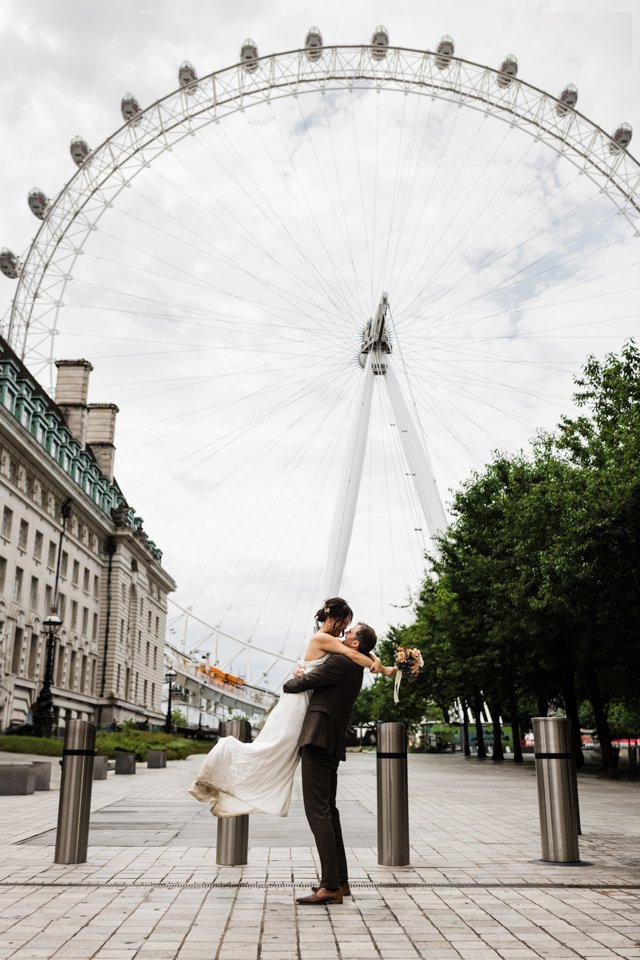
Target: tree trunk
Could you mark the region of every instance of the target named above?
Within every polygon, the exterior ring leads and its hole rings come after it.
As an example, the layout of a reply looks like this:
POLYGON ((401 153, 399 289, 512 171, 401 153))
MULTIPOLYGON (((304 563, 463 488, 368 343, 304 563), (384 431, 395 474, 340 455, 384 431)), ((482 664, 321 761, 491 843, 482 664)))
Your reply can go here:
POLYGON ((576 766, 579 770, 584 764, 584 756, 582 752, 582 745, 580 731, 580 725, 577 700, 575 688, 575 676, 573 672, 569 672, 563 681, 563 695, 567 717, 570 721, 571 725, 571 735, 572 751, 575 757, 576 766))
POLYGON ((490 710, 492 718, 493 730, 493 743, 492 760, 496 762, 502 762, 504 759, 504 755, 502 741, 502 731, 500 719, 501 715, 501 705, 493 701, 490 706, 490 710))
POLYGON ((463 742, 462 747, 464 756, 469 757, 471 754, 469 739, 469 723, 466 699, 461 701, 462 711, 462 716, 463 720, 462 724, 463 738, 463 742))
POLYGON ((518 708, 515 694, 512 693, 508 706, 509 710, 512 732, 513 748, 514 762, 523 763, 523 756, 521 744, 521 736, 520 723, 518 715, 518 708))
POLYGON ((477 744, 477 760, 485 760, 487 756, 483 733, 482 720, 482 699, 479 694, 474 698, 473 709, 475 717, 475 721, 477 744))
POLYGON ((611 734, 595 673, 590 672, 587 678, 589 690, 589 698, 593 708, 595 722, 601 750, 601 770, 612 773, 616 772, 618 767, 618 754, 611 745, 611 734))

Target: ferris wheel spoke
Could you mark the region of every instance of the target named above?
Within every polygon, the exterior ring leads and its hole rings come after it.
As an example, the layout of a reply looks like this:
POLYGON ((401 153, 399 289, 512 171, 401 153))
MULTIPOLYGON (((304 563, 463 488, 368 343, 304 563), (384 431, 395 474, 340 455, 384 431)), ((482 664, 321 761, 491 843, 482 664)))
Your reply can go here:
MULTIPOLYGON (((276 507, 273 502, 267 512, 261 510, 258 521, 252 527, 251 534, 238 558, 235 567, 228 573, 226 585, 236 581, 237 587, 220 619, 222 624, 243 591, 246 583, 245 577, 238 583, 237 574, 239 568, 245 568, 247 559, 259 535, 276 507)), ((284 476, 288 471, 291 475, 314 440, 315 430, 310 432, 302 450, 297 450, 272 481, 272 486, 277 485, 282 493, 286 488, 282 481, 284 476)), ((334 447, 329 458, 319 462, 309 486, 311 488, 322 472, 321 481, 318 485, 320 494, 325 486, 324 479, 332 466, 338 449, 334 447)), ((349 390, 349 384, 345 383, 337 393, 331 406, 319 421, 316 421, 316 430, 329 421, 344 396, 349 390)), ((221 543, 205 562, 202 572, 212 564, 226 544, 221 543)), ((268 492, 263 489, 246 514, 251 516, 268 492)), ((290 514, 287 531, 296 518, 290 514)), ((281 530, 281 539, 284 539, 285 532, 281 530)), ((276 556, 275 549, 272 556, 276 556)), ((229 536, 234 534, 233 529, 229 536)))
MULTIPOLYGON (((274 206, 258 179, 253 175, 244 158, 240 155, 222 129, 222 135, 229 148, 234 160, 245 173, 253 188, 250 198, 254 204, 257 196, 262 196, 264 208, 260 207, 265 218, 275 223, 285 240, 298 257, 307 267, 316 280, 322 284, 322 275, 318 276, 318 272, 301 243, 298 242, 292 232, 284 222, 279 212, 274 206)), ((246 187, 241 183, 242 191, 248 195, 246 187)), ((322 293, 322 285, 317 289, 322 293)))
MULTIPOLYGON (((468 163, 470 158, 476 147, 486 117, 481 117, 480 121, 465 153, 453 176, 435 217, 430 221, 426 239, 416 259, 416 266, 411 270, 410 281, 415 280, 416 276, 422 272, 441 242, 443 233, 448 229, 449 223, 438 234, 435 229, 440 223, 442 217, 448 207, 453 192, 459 180, 461 173, 468 163)), ((460 111, 458 111, 451 131, 453 134, 460 111)))
POLYGON ((312 259, 308 258, 310 266, 317 278, 325 295, 329 297, 338 317, 345 313, 345 305, 353 301, 349 309, 357 315, 357 307, 350 288, 335 258, 331 253, 330 247, 315 218, 310 215, 311 201, 303 181, 297 173, 297 166, 292 155, 290 145, 283 133, 276 112, 272 111, 272 117, 282 145, 286 153, 295 181, 303 196, 305 202, 304 206, 293 190, 288 178, 284 177, 281 165, 277 163, 259 131, 248 116, 247 119, 255 136, 269 160, 271 167, 281 179, 289 197, 303 218, 307 228, 317 240, 335 278, 336 289, 342 301, 333 296, 333 283, 328 283, 312 259))
MULTIPOLYGON (((255 418, 229 431, 221 437, 217 437, 191 453, 196 454, 206 453, 203 459, 198 461, 197 466, 201 466, 224 449, 236 442, 248 431, 255 428, 257 423, 262 423, 266 421, 279 411, 287 409, 305 399, 310 401, 310 408, 317 404, 316 394, 317 390, 316 383, 304 383, 293 394, 285 396, 255 418)), ((157 475, 164 476, 167 469, 185 462, 183 455, 174 461, 165 463, 156 473, 141 475, 136 478, 135 484, 147 487, 148 483, 157 475)), ((162 487, 154 492, 147 492, 146 497, 149 502, 180 480, 184 479, 193 468, 193 463, 187 471, 179 474, 162 487)), ((251 460, 255 453, 248 458, 251 460)))
MULTIPOLYGON (((296 284, 301 291, 302 301, 306 303, 309 297, 309 291, 314 290, 316 295, 328 292, 334 309, 341 313, 342 309, 341 305, 332 295, 331 288, 327 289, 327 285, 322 286, 322 278, 313 262, 296 242, 295 249, 298 257, 311 280, 305 280, 289 265, 285 266, 274 254, 271 249, 257 239, 256 231, 250 232, 241 225, 237 225, 232 212, 220 197, 216 196, 207 184, 179 159, 182 167, 193 176, 200 188, 205 186, 207 195, 223 208, 229 219, 223 220, 214 214, 210 206, 201 204, 202 193, 195 197, 181 190, 191 201, 209 216, 229 234, 234 234, 239 237, 266 260, 282 272, 295 279, 296 284)), ((230 174, 229 168, 225 167, 226 174, 230 174)), ((210 156, 215 156, 212 151, 208 151, 210 156)), ((261 190, 259 183, 255 185, 261 190)))

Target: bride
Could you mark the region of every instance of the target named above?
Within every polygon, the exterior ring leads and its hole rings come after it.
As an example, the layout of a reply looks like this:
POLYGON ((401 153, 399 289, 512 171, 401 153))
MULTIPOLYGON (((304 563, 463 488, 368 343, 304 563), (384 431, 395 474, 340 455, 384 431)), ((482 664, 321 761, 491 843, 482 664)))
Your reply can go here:
MULTIPOLYGON (((189 790, 190 794, 199 801, 210 803, 212 815, 219 817, 228 817, 261 812, 283 817, 287 815, 290 803, 294 773, 299 759, 297 746, 310 695, 309 691, 297 694, 282 693, 276 706, 269 714, 259 734, 252 743, 243 743, 232 737, 221 737, 203 762, 197 777, 189 790)), ((393 668, 385 668, 378 659, 361 653, 343 644, 339 638, 352 620, 352 610, 342 598, 333 598, 326 601, 315 617, 318 629, 307 645, 302 669, 304 673, 319 666, 331 654, 340 654, 373 671, 387 673, 393 668)))

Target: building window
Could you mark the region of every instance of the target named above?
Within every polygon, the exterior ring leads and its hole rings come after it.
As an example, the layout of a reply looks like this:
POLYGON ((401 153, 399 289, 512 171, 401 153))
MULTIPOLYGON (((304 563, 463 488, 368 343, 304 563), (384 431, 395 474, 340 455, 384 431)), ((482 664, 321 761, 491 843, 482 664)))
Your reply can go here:
POLYGON ((78 603, 74 600, 71 604, 71 629, 76 631, 77 625, 78 603))
POLYGON ((10 460, 9 471, 9 478, 11 482, 15 485, 17 485, 18 479, 18 470, 17 465, 14 460, 10 460))
POLYGON ((0 557, 0 593, 3 594, 4 593, 6 577, 7 562, 5 558, 0 557))
POLYGON ((95 599, 98 599, 99 595, 99 580, 98 576, 94 576, 93 587, 93 595, 95 599))
POLYGON ((159 631, 159 617, 155 617, 155 636, 158 637, 159 631))
POLYGON ((29 679, 37 679, 38 654, 39 646, 39 636, 32 634, 30 646, 28 673, 29 679))
POLYGON ((61 577, 66 578, 68 569, 68 558, 69 560, 68 553, 63 550, 61 560, 60 573, 61 577))
POLYGON ((80 567, 79 561, 74 560, 72 570, 72 585, 77 587, 79 583, 79 579, 80 567))
MULTIPOLYGON (((146 646, 145 665, 147 666, 149 665, 150 653, 150 645, 149 641, 146 642, 146 646)), ((146 702, 146 693, 145 695, 145 704, 146 702)))
POLYGON ((90 577, 90 573, 89 569, 85 567, 83 573, 83 591, 87 594, 89 591, 90 577))
POLYGON ((20 567, 16 567, 14 584, 13 595, 13 600, 16 602, 21 602, 23 579, 23 571, 20 567))
POLYGON ((82 636, 84 637, 88 636, 88 623, 89 611, 87 607, 83 607, 82 618, 82 636))
POLYGON ((153 646, 153 666, 154 672, 157 668, 157 647, 153 646))
POLYGON ((54 541, 49 541, 47 564, 48 568, 53 571, 55 569, 56 557, 56 545, 54 541))
POLYGON ((5 506, 3 511, 2 528, 2 537, 7 540, 10 540, 11 534, 13 515, 13 511, 5 506))
POLYGON ((81 667, 80 690, 81 693, 87 693, 90 692, 86 690, 87 677, 88 659, 86 655, 82 655, 81 667))
POLYGON ((155 686, 156 686, 154 682, 152 682, 151 687, 151 708, 155 710, 155 701, 156 697, 155 690, 155 686))
POLYGON ((17 626, 15 629, 12 662, 12 674, 20 676, 21 672, 23 638, 23 630, 17 626))
POLYGON ((147 704, 148 688, 148 683, 147 679, 144 679, 143 684, 143 704, 146 708, 147 704))
POLYGON ((151 631, 152 623, 152 614, 150 610, 148 613, 147 624, 147 628, 150 632, 151 631))
POLYGON ((32 611, 36 611, 38 607, 38 579, 34 577, 31 578, 30 595, 30 608, 32 611))
POLYGON ((41 531, 36 531, 34 539, 34 559, 40 561, 42 556, 43 542, 43 535, 41 531))
POLYGON ((45 614, 48 615, 51 611, 53 602, 52 589, 52 585, 45 585, 45 614))
POLYGON ((66 598, 64 594, 60 593, 58 595, 58 614, 60 618, 64 621, 65 617, 66 607, 66 598))
POLYGON ((18 548, 21 550, 26 551, 27 547, 29 525, 27 521, 21 519, 20 523, 18 541, 18 548))
POLYGON ((98 627, 98 614, 94 612, 93 616, 92 637, 93 641, 97 639, 98 627))
POLYGON ((76 686, 76 671, 77 655, 75 651, 72 651, 70 655, 69 667, 68 680, 68 686, 69 690, 75 690, 76 686))

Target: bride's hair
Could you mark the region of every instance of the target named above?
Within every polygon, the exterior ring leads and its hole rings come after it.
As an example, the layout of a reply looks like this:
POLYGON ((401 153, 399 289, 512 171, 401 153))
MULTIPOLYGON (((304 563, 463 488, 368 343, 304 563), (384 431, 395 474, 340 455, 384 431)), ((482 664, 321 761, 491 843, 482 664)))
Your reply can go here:
POLYGON ((315 619, 318 626, 326 621, 330 619, 338 622, 347 621, 351 621, 353 617, 353 611, 343 598, 338 597, 328 599, 324 602, 323 607, 318 610, 315 615, 315 619))

